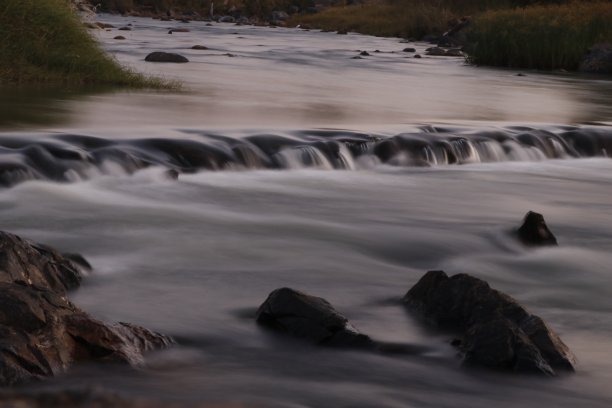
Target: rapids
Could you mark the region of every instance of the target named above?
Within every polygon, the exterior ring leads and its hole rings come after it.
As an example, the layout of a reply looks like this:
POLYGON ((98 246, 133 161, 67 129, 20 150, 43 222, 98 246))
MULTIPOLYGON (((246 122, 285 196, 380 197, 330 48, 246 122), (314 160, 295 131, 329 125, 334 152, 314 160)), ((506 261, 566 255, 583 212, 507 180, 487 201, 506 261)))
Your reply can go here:
MULTIPOLYGON (((97 33, 106 48, 137 70, 184 80, 185 92, 17 91, 2 94, 0 106, 11 106, 0 113, 0 212, 5 230, 87 257, 95 269, 70 299, 97 318, 134 322, 177 338, 178 346, 149 356, 141 371, 113 365, 83 365, 51 380, 21 387, 24 392, 96 386, 128 397, 269 407, 543 407, 611 407, 612 359, 612 271, 612 172, 611 81, 566 74, 528 72, 526 78, 509 71, 471 67, 456 59, 432 58, 414 59, 403 53, 400 40, 287 29, 196 23, 186 25, 192 32, 166 34, 176 23, 102 15, 102 20, 118 26, 133 24, 124 42, 112 40, 117 31, 97 33), (579 358, 577 373, 553 379, 522 377, 461 368, 448 334, 427 327, 403 310, 398 299, 429 269, 471 273, 514 297, 553 327, 579 358), (272 290, 286 285, 327 299, 362 332, 380 341, 422 346, 430 351, 418 357, 320 349, 261 330, 253 320, 255 310, 272 290), (528 210, 541 211, 561 246, 527 250, 508 235, 528 210), (193 61, 179 66, 143 63, 144 55, 155 50, 181 52, 193 61), (373 56, 353 61, 357 49, 367 49, 373 56), (211 49, 205 52, 188 49, 199 42, 211 49)), ((428 45, 416 43, 419 53, 428 45)))

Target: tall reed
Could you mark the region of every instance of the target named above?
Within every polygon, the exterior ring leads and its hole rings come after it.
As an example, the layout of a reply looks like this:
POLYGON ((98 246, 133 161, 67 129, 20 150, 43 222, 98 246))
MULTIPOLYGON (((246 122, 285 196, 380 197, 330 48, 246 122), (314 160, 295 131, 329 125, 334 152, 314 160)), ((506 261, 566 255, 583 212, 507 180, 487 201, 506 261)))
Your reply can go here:
POLYGON ((476 64, 534 69, 560 69, 575 70, 590 47, 598 43, 612 42, 612 1, 576 1, 567 4, 559 5, 536 6, 486 12, 476 17, 469 33, 469 37, 472 44, 469 50, 469 60, 476 64))

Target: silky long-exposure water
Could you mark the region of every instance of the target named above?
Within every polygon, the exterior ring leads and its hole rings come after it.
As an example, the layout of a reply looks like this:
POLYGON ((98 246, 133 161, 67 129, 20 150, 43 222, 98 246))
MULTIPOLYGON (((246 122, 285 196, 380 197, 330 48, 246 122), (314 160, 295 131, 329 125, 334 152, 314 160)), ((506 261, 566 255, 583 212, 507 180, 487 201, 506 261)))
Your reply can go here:
POLYGON ((146 366, 138 370, 112 365, 81 365, 51 380, 21 388, 26 391, 96 386, 132 398, 191 403, 204 402, 251 407, 512 407, 516 406, 605 407, 611 406, 612 262, 612 161, 607 157, 611 146, 612 81, 565 74, 517 73, 466 66, 461 59, 412 58, 397 39, 220 24, 190 23, 190 33, 166 33, 180 23, 102 16, 116 26, 134 24, 123 42, 112 39, 118 31, 98 33, 106 48, 137 70, 184 80, 185 92, 40 93, 17 98, 20 114, 2 115, 0 155, 2 229, 69 251, 82 253, 95 268, 70 299, 98 318, 133 322, 176 337, 177 346, 147 356, 146 366), (462 369, 449 335, 426 326, 404 310, 398 300, 429 269, 472 274, 514 297, 552 326, 578 357, 577 373, 548 379, 462 369), (425 346, 430 351, 417 356, 322 349, 261 330, 253 321, 254 312, 271 290, 286 285, 327 299, 361 331, 380 341, 425 346), (526 250, 510 234, 528 210, 542 212, 561 246, 526 250), (154 49, 185 53, 193 62, 182 65, 148 65, 141 60, 154 49), (354 61, 357 49, 370 51, 371 56, 354 61), (207 45, 211 50, 189 50, 195 44, 207 45))

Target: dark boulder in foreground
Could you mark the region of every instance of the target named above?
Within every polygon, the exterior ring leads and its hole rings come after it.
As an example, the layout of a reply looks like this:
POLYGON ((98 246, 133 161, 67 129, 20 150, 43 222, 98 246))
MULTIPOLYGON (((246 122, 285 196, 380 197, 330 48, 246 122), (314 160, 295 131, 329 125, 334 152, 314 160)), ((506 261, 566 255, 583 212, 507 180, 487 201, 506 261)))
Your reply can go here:
POLYGON ((449 277, 442 271, 429 271, 404 296, 403 301, 406 306, 440 327, 461 332, 463 337, 460 343, 466 365, 474 365, 525 373, 534 373, 548 375, 555 375, 557 370, 574 371, 575 357, 554 331, 547 326, 541 318, 530 313, 511 297, 491 288, 485 281, 465 274, 460 274, 449 277))
POLYGON ((187 58, 179 54, 174 53, 158 52, 152 52, 146 56, 145 61, 150 62, 174 63, 186 63, 190 61, 187 58))
POLYGON ((26 284, 48 289, 60 293, 64 293, 79 286, 81 279, 81 269, 90 269, 89 264, 80 255, 74 254, 63 255, 51 248, 30 241, 9 233, 0 231, 0 281, 5 283, 22 282, 26 284))
POLYGON ((554 246, 558 245, 556 238, 548 228, 545 222, 543 215, 535 212, 529 211, 524 218, 523 223, 521 226, 516 232, 519 239, 525 246, 554 246))
POLYGON ((109 325, 94 319, 68 301, 64 295, 45 289, 18 283, 0 283, 0 385, 11 385, 52 376, 65 371, 75 362, 88 361, 121 362, 136 366, 142 363, 142 352, 167 347, 172 342, 169 338, 135 325, 120 323, 109 325))
POLYGON ((281 288, 273 291, 259 308, 256 317, 258 323, 308 341, 315 344, 337 347, 358 348, 370 348, 374 346, 374 342, 367 336, 360 333, 350 325, 348 319, 336 311, 331 304, 322 298, 316 297, 288 288, 281 288))
POLYGON ((599 44, 594 46, 589 50, 588 54, 584 56, 579 66, 580 72, 603 74, 612 74, 612 46, 611 42, 606 44, 599 44))
POLYGON ((26 240, 15 235, 0 231, 0 385, 11 385, 51 376, 66 371, 74 362, 87 361, 114 361, 137 365, 142 363, 142 352, 165 347, 172 342, 169 338, 138 326, 125 323, 108 325, 92 318, 67 300, 66 292, 79 286, 81 278, 81 270, 91 269, 89 263, 79 254, 61 254, 52 248, 26 240))

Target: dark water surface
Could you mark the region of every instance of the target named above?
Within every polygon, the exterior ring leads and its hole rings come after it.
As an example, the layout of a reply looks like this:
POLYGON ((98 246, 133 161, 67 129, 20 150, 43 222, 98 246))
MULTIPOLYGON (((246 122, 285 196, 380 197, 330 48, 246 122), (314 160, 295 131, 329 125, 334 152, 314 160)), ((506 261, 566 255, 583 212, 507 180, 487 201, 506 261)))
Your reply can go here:
MULTIPOLYGON (((612 276, 612 186, 610 81, 563 74, 516 77, 515 72, 467 67, 458 59, 425 58, 420 60, 371 51, 400 51, 405 45, 394 39, 289 30, 190 23, 191 33, 166 34, 172 24, 151 20, 104 17, 117 26, 134 22, 124 42, 111 40, 119 31, 99 33, 106 47, 135 68, 185 80, 186 93, 108 93, 48 99, 54 122, 11 121, 0 135, 0 173, 6 188, 0 192, 1 228, 85 256, 96 269, 70 299, 100 319, 131 321, 176 337, 180 345, 149 356, 142 370, 113 366, 83 366, 25 390, 95 385, 128 396, 177 401, 204 401, 266 407, 608 407, 612 405, 612 276), (443 269, 450 274, 469 272, 519 300, 533 312, 543 317, 579 357, 575 375, 546 379, 464 370, 449 343, 453 336, 426 328, 396 302, 428 269, 443 269), (391 356, 319 349, 260 330, 251 316, 272 289, 289 286, 326 298, 362 331, 378 340, 426 346, 432 350, 421 356, 391 356), (542 212, 561 246, 527 251, 508 234, 529 210, 542 212), (179 50, 193 61, 184 65, 147 65, 140 60, 151 50, 179 50), (373 56, 352 61, 356 49, 367 49, 373 56), (209 46, 211 51, 187 50, 196 43, 209 46), (168 168, 179 173, 178 180, 168 177, 168 168)), ((27 116, 27 97, 19 114, 27 116)))

